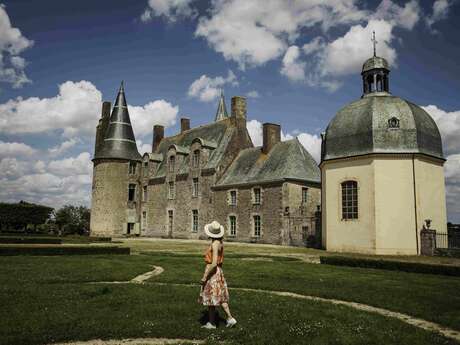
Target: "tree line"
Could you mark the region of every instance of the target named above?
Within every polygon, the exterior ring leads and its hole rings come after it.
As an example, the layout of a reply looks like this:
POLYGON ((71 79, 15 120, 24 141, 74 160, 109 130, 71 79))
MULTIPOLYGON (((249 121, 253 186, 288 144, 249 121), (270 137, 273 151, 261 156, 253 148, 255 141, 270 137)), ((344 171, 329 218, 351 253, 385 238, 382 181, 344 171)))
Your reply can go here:
POLYGON ((84 206, 65 205, 56 210, 54 208, 42 205, 21 201, 17 203, 0 203, 0 232, 29 232, 46 233, 69 234, 89 234, 90 213, 90 209, 84 206))

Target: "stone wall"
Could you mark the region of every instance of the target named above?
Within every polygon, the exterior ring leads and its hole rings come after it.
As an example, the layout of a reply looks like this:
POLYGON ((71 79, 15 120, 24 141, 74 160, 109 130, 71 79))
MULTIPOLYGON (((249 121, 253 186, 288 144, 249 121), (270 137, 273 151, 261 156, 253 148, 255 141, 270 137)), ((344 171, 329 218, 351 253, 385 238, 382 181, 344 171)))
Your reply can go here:
POLYGON ((138 185, 140 163, 137 164, 136 174, 130 176, 128 173, 129 162, 120 160, 102 160, 94 163, 93 174, 92 196, 91 217, 90 229, 92 236, 120 236, 126 233, 127 226, 127 222, 139 223, 138 216, 140 204, 138 201, 140 195, 139 190, 139 185, 136 189, 136 198, 134 202, 128 202, 128 185, 131 183, 138 185))

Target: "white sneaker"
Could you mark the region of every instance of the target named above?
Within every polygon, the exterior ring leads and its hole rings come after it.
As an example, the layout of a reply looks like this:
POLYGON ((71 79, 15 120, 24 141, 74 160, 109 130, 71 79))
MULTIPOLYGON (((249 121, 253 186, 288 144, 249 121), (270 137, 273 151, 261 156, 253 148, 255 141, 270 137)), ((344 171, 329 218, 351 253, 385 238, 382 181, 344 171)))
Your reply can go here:
POLYGON ((227 322, 226 327, 233 327, 237 322, 238 321, 234 318, 230 318, 232 319, 228 319, 227 322))
POLYGON ((216 326, 209 322, 208 321, 205 325, 201 326, 201 328, 210 329, 216 329, 216 326))

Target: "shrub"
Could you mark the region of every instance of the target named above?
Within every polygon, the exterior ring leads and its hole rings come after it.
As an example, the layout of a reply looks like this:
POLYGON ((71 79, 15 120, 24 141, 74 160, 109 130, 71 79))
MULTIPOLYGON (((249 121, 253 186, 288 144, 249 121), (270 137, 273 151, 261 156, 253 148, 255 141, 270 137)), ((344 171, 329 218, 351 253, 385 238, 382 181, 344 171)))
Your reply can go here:
POLYGON ((320 256, 320 260, 321 264, 355 267, 368 268, 403 271, 408 272, 419 273, 436 274, 454 276, 460 276, 460 266, 453 266, 430 264, 411 262, 395 261, 391 260, 373 259, 351 257, 339 256, 320 256))
POLYGON ((38 256, 43 255, 49 256, 54 255, 102 255, 113 254, 130 255, 130 248, 126 247, 118 247, 112 246, 108 247, 96 246, 40 246, 21 246, 7 245, 5 246, 0 246, 0 256, 19 255, 34 255, 38 256))

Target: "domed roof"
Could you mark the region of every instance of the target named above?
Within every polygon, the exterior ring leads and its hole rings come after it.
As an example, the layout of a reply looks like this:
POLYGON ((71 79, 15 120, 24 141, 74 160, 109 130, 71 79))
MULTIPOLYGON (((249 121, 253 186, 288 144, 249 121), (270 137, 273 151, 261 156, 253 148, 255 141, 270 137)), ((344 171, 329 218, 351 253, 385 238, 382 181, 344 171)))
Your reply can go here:
POLYGON ((389 70, 389 65, 385 58, 374 56, 365 61, 362 68, 362 73, 374 69, 385 69, 389 70))
POLYGON ((323 160, 347 157, 372 153, 421 153, 443 159, 442 144, 441 137, 437 125, 428 113, 418 106, 410 102, 391 95, 385 91, 366 95, 362 98, 346 106, 339 111, 327 127, 323 147, 323 160))

